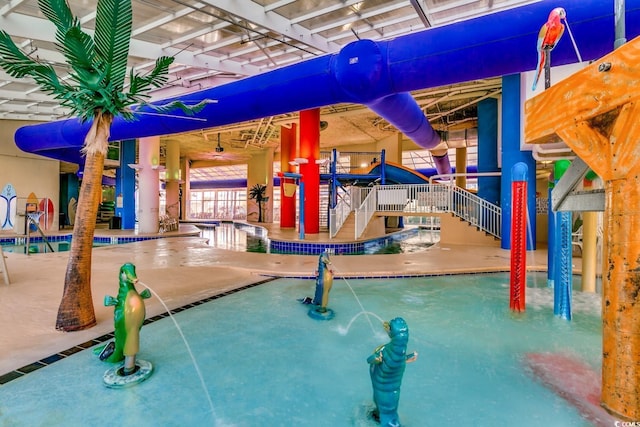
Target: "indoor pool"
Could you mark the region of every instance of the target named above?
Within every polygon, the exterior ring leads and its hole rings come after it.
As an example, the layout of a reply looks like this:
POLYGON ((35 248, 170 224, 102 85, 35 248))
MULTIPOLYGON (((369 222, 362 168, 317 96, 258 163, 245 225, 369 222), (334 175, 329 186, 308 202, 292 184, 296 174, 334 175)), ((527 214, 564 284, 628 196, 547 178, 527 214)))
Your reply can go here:
POLYGON ((214 227, 206 226, 201 226, 200 236, 207 239, 208 245, 216 248, 244 252, 250 252, 267 253, 269 249, 269 241, 257 233, 265 230, 263 229, 240 223, 221 222, 214 227))
MULTIPOLYGON (((272 253, 282 253, 286 254, 305 253, 294 251, 279 251, 271 249, 269 239, 265 237, 266 231, 259 227, 241 223, 222 222, 214 227, 201 227, 200 236, 207 239, 209 245, 217 248, 245 252, 272 253)), ((415 229, 408 237, 399 239, 388 238, 366 244, 363 250, 354 252, 339 252, 343 254, 378 254, 409 253, 423 251, 439 241, 439 232, 419 227, 412 227, 415 229)))
MULTIPOLYGON (((27 244, 21 244, 15 245, 13 244, 1 245, 4 252, 20 253, 24 254, 28 253, 30 254, 52 252, 61 252, 69 251, 71 243, 70 241, 55 241, 49 242, 49 245, 42 241, 37 241, 29 244, 27 249, 27 244)), ((110 243, 94 242, 93 247, 97 247, 110 245, 110 243)))
POLYGON ((530 276, 526 313, 515 314, 508 310, 509 273, 494 273, 395 279, 334 280, 328 305, 336 314, 331 321, 314 320, 306 314, 309 308, 297 300, 314 294, 314 280, 278 279, 232 293, 175 313, 174 317, 186 339, 197 363, 193 363, 179 332, 169 316, 142 326, 140 358, 151 362, 156 370, 148 380, 129 388, 113 389, 103 386, 103 374, 109 367, 87 349, 0 386, 0 424, 10 426, 63 426, 97 424, 141 426, 376 426, 369 416, 373 403, 367 358, 376 347, 389 341, 377 317, 387 320, 400 316, 406 320, 410 333, 407 351, 418 351, 418 360, 406 365, 398 411, 402 425, 409 427, 440 426, 592 426, 576 409, 540 382, 524 364, 527 353, 572 355, 598 371, 601 361, 600 296, 573 291, 574 320, 568 321, 553 316, 553 290, 536 285, 547 282, 544 275, 530 276))

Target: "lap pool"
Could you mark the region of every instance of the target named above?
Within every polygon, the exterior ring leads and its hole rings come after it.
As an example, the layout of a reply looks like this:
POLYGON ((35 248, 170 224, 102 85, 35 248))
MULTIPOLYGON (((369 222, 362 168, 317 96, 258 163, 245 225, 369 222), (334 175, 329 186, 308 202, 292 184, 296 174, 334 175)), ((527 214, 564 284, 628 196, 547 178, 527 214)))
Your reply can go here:
POLYGON ((398 411, 403 426, 412 427, 458 425, 499 426, 588 426, 597 425, 536 379, 523 361, 528 353, 558 353, 576 358, 598 371, 601 363, 600 295, 573 291, 574 318, 570 322, 553 316, 553 291, 547 287, 545 274, 529 274, 526 313, 514 314, 508 309, 509 273, 495 273, 389 279, 334 280, 328 305, 336 314, 331 321, 314 320, 307 315, 308 307, 297 300, 314 294, 314 281, 288 278, 270 281, 176 311, 174 315, 197 361, 197 370, 174 323, 164 315, 142 327, 140 358, 154 364, 154 374, 146 381, 125 389, 105 388, 101 378, 110 365, 100 362, 91 350, 84 350, 0 386, 0 417, 4 426, 62 426, 94 424, 137 426, 376 426, 368 415, 373 406, 372 389, 366 360, 376 347, 389 341, 377 317, 363 314, 363 308, 385 320, 403 316, 409 326, 408 352, 418 351, 418 360, 406 366, 398 411))

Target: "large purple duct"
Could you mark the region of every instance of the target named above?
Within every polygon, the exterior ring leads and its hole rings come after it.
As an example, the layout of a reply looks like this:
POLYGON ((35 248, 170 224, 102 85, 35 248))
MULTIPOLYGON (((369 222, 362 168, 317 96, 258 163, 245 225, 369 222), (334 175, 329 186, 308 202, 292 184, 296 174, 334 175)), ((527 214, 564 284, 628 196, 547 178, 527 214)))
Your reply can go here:
MULTIPOLYGON (((195 103, 204 99, 217 99, 196 116, 207 121, 139 114, 136 122, 126 122, 120 117, 115 119, 111 131, 111 140, 121 140, 191 131, 345 102, 364 104, 395 126, 420 146, 431 149, 440 141, 409 91, 528 71, 535 68, 537 57, 536 48, 537 34, 553 8, 562 6, 584 61, 598 58, 613 50, 614 38, 614 0, 548 0, 380 42, 361 40, 345 46, 339 53, 327 55, 216 87, 173 98, 195 103)), ((89 127, 89 123, 81 124, 76 118, 22 127, 15 134, 16 145, 25 151, 75 163, 82 163, 80 150, 89 127)), ((640 0, 626 0, 626 29, 628 40, 640 34, 640 0)), ((552 60, 554 66, 577 62, 577 57, 567 33, 553 51, 552 60)), ((447 158, 439 162, 439 169, 448 167, 447 158)))

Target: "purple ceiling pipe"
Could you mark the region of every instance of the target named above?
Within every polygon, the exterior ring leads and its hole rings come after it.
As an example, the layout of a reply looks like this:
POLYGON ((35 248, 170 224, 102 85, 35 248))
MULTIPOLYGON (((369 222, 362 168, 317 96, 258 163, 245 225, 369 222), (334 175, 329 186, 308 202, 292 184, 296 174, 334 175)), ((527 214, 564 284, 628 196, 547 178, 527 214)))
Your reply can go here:
MULTIPOLYGON (((393 80, 388 68, 388 51, 389 43, 379 43, 369 40, 361 40, 349 44, 342 48, 334 60, 332 66, 336 78, 341 89, 347 93, 355 102, 363 104, 385 119, 418 145, 427 149, 435 148, 440 142, 440 137, 432 128, 421 108, 408 92, 394 93, 393 80)), ((447 155, 438 157, 436 164, 439 174, 446 174, 452 172, 447 155)))
MULTIPOLYGON (((114 141, 197 130, 345 102, 360 102, 370 107, 421 146, 433 147, 438 139, 408 92, 415 90, 528 71, 535 68, 537 58, 536 45, 538 31, 554 7, 563 7, 583 60, 588 61, 600 57, 613 50, 615 26, 613 0, 548 0, 380 42, 364 40, 347 45, 337 54, 326 55, 245 79, 173 98, 193 103, 206 99, 217 99, 197 115, 200 120, 139 114, 136 122, 129 122, 117 117, 112 126, 111 137, 114 141)), ((89 126, 73 119, 21 127, 15 134, 16 145, 24 151, 81 164, 80 149, 89 126)), ((629 40, 640 34, 640 0, 626 0, 626 32, 629 40)), ((554 66, 577 62, 577 57, 567 33, 554 49, 552 59, 554 66)), ((185 116, 179 112, 175 112, 176 117, 185 116)))

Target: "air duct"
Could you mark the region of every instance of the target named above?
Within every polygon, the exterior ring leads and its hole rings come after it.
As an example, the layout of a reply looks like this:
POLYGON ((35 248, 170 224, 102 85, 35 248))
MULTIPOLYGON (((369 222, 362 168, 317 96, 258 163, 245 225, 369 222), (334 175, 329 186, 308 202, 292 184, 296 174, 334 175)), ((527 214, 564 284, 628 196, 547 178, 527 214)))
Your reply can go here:
MULTIPOLYGON (((346 46, 337 54, 330 54, 216 87, 173 98, 195 103, 205 99, 215 99, 217 103, 208 105, 195 119, 177 112, 170 117, 140 114, 136 122, 127 122, 121 118, 114 120, 111 130, 111 140, 115 141, 198 130, 345 102, 355 102, 367 105, 421 146, 428 148, 437 145, 437 136, 409 93, 416 90, 528 71, 535 68, 537 34, 552 8, 561 7, 565 9, 577 44, 585 61, 598 58, 611 51, 614 40, 614 11, 611 2, 599 0, 556 0, 540 2, 379 42, 361 40, 346 46)), ((16 145, 24 151, 75 163, 82 163, 80 151, 90 124, 81 124, 76 118, 19 128, 15 136, 16 145)), ((640 34, 640 0, 626 0, 626 33, 630 39, 640 34)), ((554 66, 577 62, 577 57, 569 39, 561 40, 554 50, 554 66)), ((172 100, 168 99, 156 103, 162 104, 172 100)))

